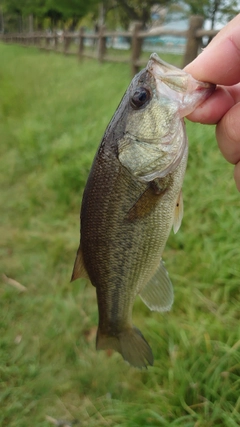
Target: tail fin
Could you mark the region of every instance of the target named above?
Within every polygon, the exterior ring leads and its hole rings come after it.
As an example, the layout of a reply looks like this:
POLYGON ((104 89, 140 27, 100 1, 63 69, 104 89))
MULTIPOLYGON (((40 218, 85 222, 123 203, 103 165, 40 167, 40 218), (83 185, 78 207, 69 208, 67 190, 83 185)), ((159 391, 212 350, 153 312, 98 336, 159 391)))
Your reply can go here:
POLYGON ((150 347, 140 331, 135 327, 134 327, 122 331, 122 332, 117 335, 113 336, 109 336, 101 333, 100 329, 98 329, 97 336, 96 346, 97 350, 110 348, 120 353, 125 360, 131 365, 138 368, 145 368, 149 365, 153 365, 153 360, 154 362, 152 351, 150 347))

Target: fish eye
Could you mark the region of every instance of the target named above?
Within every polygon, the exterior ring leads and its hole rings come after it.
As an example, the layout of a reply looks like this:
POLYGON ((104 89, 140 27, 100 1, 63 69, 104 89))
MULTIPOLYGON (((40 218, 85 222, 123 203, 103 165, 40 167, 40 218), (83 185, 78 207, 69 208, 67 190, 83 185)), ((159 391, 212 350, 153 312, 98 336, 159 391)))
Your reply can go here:
POLYGON ((144 87, 139 87, 134 93, 132 97, 130 102, 131 106, 135 109, 137 109, 145 105, 150 99, 151 95, 149 90, 144 87))

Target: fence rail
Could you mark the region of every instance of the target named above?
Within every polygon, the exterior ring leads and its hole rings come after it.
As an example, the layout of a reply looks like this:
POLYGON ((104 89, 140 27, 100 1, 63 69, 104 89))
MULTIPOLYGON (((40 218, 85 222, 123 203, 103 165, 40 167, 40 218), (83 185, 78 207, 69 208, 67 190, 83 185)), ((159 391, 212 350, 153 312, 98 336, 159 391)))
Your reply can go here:
POLYGON ((185 50, 183 57, 183 66, 189 63, 197 56, 200 46, 202 46, 202 37, 206 36, 211 37, 215 36, 218 31, 202 29, 203 21, 203 16, 190 16, 189 27, 186 31, 157 28, 150 31, 142 31, 141 23, 136 22, 131 31, 108 31, 103 27, 95 34, 90 34, 81 27, 79 32, 75 33, 64 32, 61 34, 57 32, 51 34, 41 33, 13 33, 1 35, 0 40, 6 43, 17 43, 24 46, 34 46, 49 51, 53 51, 67 55, 77 55, 81 61, 84 57, 94 58, 101 62, 105 61, 122 62, 129 63, 131 67, 131 71, 132 75, 136 74, 141 66, 147 62, 141 59, 141 55, 143 46, 143 41, 153 37, 167 35, 165 36, 183 37, 186 39, 185 50), (130 56, 126 57, 113 55, 109 55, 107 51, 107 45, 109 45, 111 40, 119 38, 119 37, 131 40, 130 56), (86 47, 90 40, 95 49, 95 53, 86 47), (72 47, 74 43, 75 49, 72 47))

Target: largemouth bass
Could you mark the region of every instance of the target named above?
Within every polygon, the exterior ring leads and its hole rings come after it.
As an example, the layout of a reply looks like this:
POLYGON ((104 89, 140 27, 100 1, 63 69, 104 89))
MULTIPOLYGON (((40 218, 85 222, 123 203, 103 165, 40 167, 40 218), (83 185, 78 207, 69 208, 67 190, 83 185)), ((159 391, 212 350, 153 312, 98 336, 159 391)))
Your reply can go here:
POLYGON ((141 368, 153 364, 153 355, 150 347, 140 331, 132 323, 132 309, 137 294, 151 310, 162 311, 170 310, 173 302, 173 288, 167 272, 162 261, 162 255, 171 227, 175 233, 179 229, 183 215, 182 186, 187 162, 188 146, 183 117, 191 112, 214 91, 213 85, 196 81, 187 73, 162 61, 156 54, 152 54, 146 68, 134 77, 109 125, 106 130, 92 166, 83 197, 81 211, 81 237, 71 280, 86 276, 96 288, 99 316, 99 323, 96 344, 97 349, 114 349, 133 366, 141 368))

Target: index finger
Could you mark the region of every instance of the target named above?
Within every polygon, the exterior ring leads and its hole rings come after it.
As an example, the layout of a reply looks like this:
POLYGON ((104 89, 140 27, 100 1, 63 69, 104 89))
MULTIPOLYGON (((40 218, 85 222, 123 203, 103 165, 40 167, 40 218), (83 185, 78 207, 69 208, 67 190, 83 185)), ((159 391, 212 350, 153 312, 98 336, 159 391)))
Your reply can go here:
POLYGON ((210 82, 215 84, 226 85, 233 85, 239 82, 240 78, 239 74, 240 60, 240 14, 239 14, 217 34, 211 42, 196 59, 185 67, 185 71, 191 74, 197 80, 210 82))

